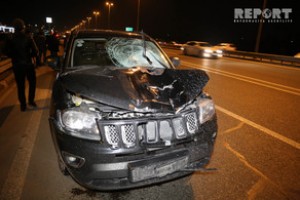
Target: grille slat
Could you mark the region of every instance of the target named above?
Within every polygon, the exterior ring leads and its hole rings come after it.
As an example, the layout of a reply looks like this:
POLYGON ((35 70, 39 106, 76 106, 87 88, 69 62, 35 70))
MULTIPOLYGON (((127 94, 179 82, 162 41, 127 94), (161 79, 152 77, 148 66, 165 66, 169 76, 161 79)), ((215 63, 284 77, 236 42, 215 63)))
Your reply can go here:
POLYGON ((189 132, 189 133, 194 134, 196 132, 197 128, 196 113, 190 113, 186 115, 186 118, 187 128, 189 132))
POLYGON ((173 120, 173 124, 175 131, 176 138, 180 139, 181 138, 185 138, 186 136, 186 132, 184 128, 184 123, 182 118, 176 118, 174 119, 173 120))
POLYGON ((147 142, 156 142, 158 138, 157 135, 157 122, 155 121, 151 121, 147 123, 146 126, 146 134, 147 142))
POLYGON ((134 128, 134 125, 130 124, 125 124, 127 125, 122 125, 121 127, 121 131, 122 139, 124 143, 126 146, 127 147, 131 147, 135 145, 136 140, 136 136, 134 128))
POLYGON ((105 126, 104 127, 105 135, 109 144, 111 144, 113 146, 117 146, 119 142, 119 136, 118 134, 116 125, 107 125, 105 126))
POLYGON ((165 141, 169 141, 171 140, 173 135, 173 131, 171 126, 169 122, 166 120, 162 120, 164 121, 160 121, 159 126, 160 124, 159 130, 159 134, 161 139, 165 141))

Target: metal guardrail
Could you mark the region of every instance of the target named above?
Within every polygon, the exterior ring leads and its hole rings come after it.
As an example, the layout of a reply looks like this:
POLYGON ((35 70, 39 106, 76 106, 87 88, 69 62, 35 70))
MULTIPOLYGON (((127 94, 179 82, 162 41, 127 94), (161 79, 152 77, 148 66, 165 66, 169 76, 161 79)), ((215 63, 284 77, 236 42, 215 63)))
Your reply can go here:
MULTIPOLYGON (((236 58, 250 60, 262 62, 272 63, 274 64, 287 65, 291 66, 300 67, 300 58, 298 58, 291 56, 278 55, 274 54, 258 53, 254 52, 238 51, 224 51, 223 56, 226 57, 236 58)), ((180 49, 180 46, 172 46, 172 44, 161 44, 159 45, 163 48, 174 49, 180 49)))
POLYGON ((300 67, 300 58, 298 58, 291 56, 278 55, 274 54, 259 53, 242 51, 224 51, 224 54, 223 54, 225 57, 229 57, 242 59, 251 60, 262 62, 272 63, 276 64, 287 65, 293 66, 300 67))
POLYGON ((7 88, 10 82, 12 82, 11 78, 7 78, 10 77, 11 77, 12 73, 12 66, 11 59, 7 59, 0 61, 0 92, 2 88, 7 88))
POLYGON ((6 59, 1 61, 0 62, 0 74, 1 74, 12 67, 11 60, 12 59, 6 59))

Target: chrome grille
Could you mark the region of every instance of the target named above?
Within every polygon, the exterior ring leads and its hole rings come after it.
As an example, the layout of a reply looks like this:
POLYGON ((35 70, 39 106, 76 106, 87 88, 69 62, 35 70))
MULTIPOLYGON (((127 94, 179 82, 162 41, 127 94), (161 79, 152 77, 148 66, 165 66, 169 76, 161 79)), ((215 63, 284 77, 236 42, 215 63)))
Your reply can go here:
POLYGON ((173 118, 173 123, 175 131, 176 138, 180 139, 181 138, 185 138, 186 136, 186 132, 184 128, 184 126, 183 119, 181 118, 175 118, 174 120, 173 118))
POLYGON ((165 141, 170 141, 172 139, 173 131, 171 126, 169 122, 170 121, 164 120, 162 121, 160 121, 159 126, 159 130, 160 138, 165 141))
POLYGON ((156 142, 157 138, 158 140, 157 134, 156 136, 157 131, 156 129, 157 125, 156 121, 151 121, 147 123, 146 126, 146 133, 147 141, 150 142, 156 142))
POLYGON ((126 146, 126 147, 130 147, 134 146, 134 145, 136 141, 136 137, 134 129, 134 126, 130 124, 125 124, 127 125, 122 125, 121 127, 121 131, 122 139, 123 141, 126 146))
POLYGON ((117 146, 119 142, 119 136, 115 125, 108 125, 104 126, 105 135, 108 142, 110 144, 113 146, 117 146))
POLYGON ((187 128, 190 134, 191 132, 192 134, 196 132, 197 128, 197 126, 196 113, 190 113, 186 115, 186 120, 187 128))
POLYGON ((171 141, 175 139, 183 139, 196 132, 198 128, 197 116, 196 112, 190 112, 177 116, 176 118, 172 117, 168 118, 148 119, 142 118, 144 119, 116 120, 108 120, 104 121, 100 120, 98 121, 99 125, 102 135, 110 145, 114 148, 123 148, 121 147, 130 148, 136 146, 140 141, 144 141, 142 142, 152 144, 159 142, 163 142, 167 145, 171 145, 171 141))

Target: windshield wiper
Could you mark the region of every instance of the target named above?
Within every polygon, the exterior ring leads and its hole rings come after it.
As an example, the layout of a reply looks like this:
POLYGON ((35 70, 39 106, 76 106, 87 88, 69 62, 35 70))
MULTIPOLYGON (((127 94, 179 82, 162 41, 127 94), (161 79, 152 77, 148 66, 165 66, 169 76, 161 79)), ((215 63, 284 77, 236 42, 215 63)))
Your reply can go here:
POLYGON ((152 65, 152 61, 150 59, 146 54, 146 45, 144 33, 145 32, 141 31, 143 43, 143 56, 147 61, 150 65, 152 65))

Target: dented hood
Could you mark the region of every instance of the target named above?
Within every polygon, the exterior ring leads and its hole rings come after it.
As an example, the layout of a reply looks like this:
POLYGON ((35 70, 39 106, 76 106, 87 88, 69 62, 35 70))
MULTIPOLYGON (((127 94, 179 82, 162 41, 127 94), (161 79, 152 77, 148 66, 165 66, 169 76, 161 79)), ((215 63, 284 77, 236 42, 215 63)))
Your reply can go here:
POLYGON ((58 80, 66 90, 98 102, 122 109, 143 112, 176 112, 178 109, 197 97, 201 93, 209 78, 205 72, 200 70, 186 70, 164 69, 156 69, 135 67, 137 68, 125 69, 115 68, 107 69, 104 71, 97 68, 93 68, 69 72, 62 75, 58 78, 58 80))

